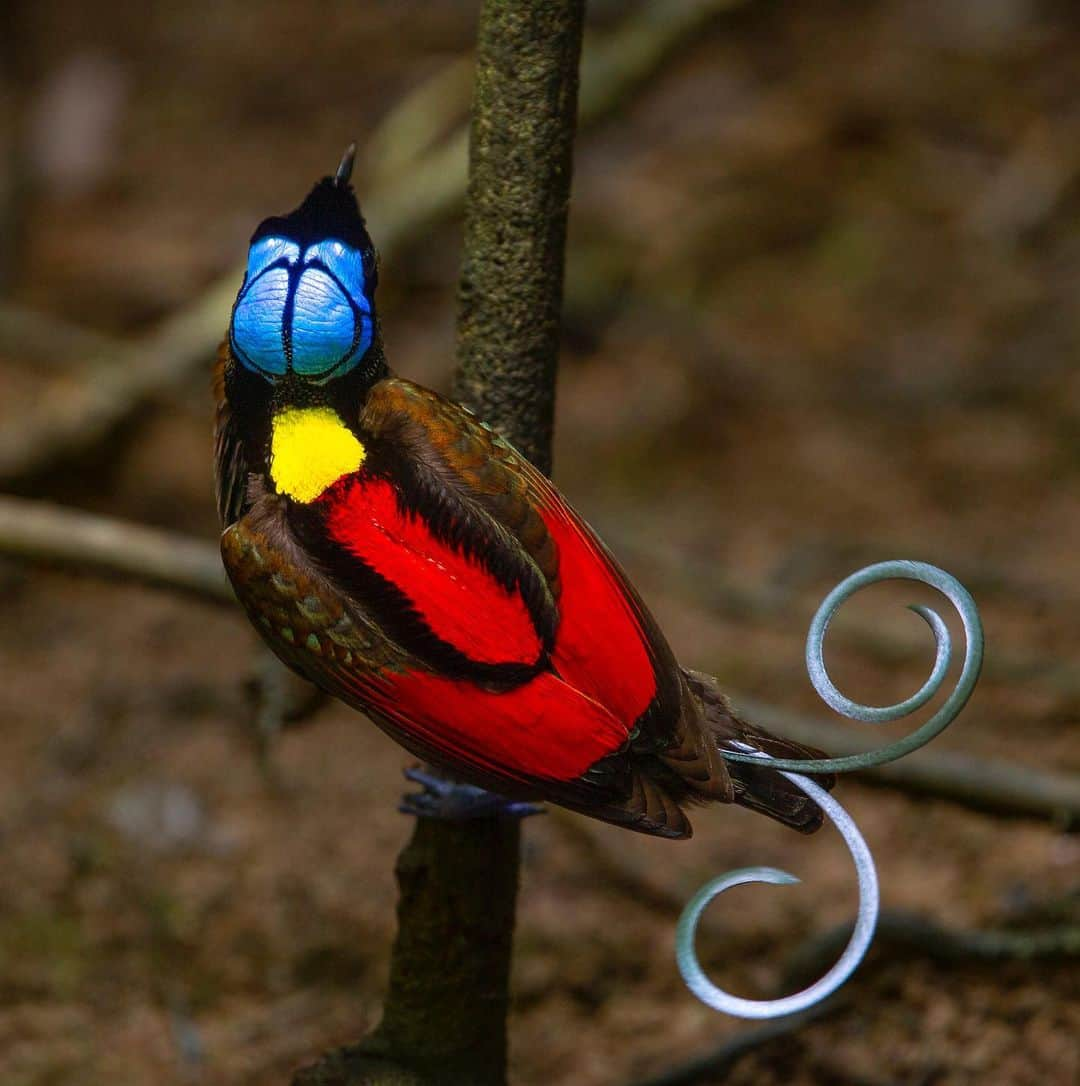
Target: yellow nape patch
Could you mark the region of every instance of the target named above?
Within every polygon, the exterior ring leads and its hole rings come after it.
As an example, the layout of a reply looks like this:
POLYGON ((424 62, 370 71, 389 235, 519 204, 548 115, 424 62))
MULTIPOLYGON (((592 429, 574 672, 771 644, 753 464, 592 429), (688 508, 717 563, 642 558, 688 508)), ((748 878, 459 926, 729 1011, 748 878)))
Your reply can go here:
POLYGON ((272 426, 270 474, 277 491, 303 503, 311 502, 340 477, 355 471, 362 465, 366 454, 364 446, 331 408, 314 408, 289 408, 274 416, 272 426))

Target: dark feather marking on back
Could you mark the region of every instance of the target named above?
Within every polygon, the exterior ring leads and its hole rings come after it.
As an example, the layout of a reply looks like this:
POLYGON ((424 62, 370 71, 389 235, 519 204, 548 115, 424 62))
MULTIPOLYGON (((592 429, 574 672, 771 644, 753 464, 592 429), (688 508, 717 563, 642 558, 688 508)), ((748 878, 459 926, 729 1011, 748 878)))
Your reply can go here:
POLYGON ((546 653, 552 652, 558 621, 558 613, 541 573, 513 536, 484 510, 464 497, 459 490, 460 482, 451 478, 440 480, 441 460, 433 451, 428 459, 418 461, 402 455, 395 444, 381 437, 372 443, 365 467, 373 475, 383 477, 395 487, 401 515, 420 517, 436 538, 459 555, 480 566, 508 592, 521 595, 546 653))
POLYGON ((545 668, 548 654, 542 649, 535 661, 530 664, 513 661, 494 663, 473 660, 467 654, 437 635, 403 590, 356 555, 332 540, 321 508, 290 503, 287 514, 290 529, 310 557, 317 560, 321 571, 350 598, 355 600, 374 616, 392 639, 431 668, 448 677, 468 680, 498 689, 507 689, 522 684, 545 668))

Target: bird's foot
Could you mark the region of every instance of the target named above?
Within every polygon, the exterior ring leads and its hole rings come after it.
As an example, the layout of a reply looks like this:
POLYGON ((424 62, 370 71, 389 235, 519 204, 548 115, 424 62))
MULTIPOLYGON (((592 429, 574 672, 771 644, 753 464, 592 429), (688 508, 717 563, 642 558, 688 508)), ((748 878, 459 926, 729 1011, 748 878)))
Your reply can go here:
POLYGON ((543 808, 536 804, 511 800, 506 797, 469 784, 447 780, 427 771, 413 767, 404 769, 404 777, 422 786, 422 791, 406 794, 398 808, 401 812, 419 817, 434 818, 449 821, 461 821, 499 816, 521 818, 543 813, 543 808))

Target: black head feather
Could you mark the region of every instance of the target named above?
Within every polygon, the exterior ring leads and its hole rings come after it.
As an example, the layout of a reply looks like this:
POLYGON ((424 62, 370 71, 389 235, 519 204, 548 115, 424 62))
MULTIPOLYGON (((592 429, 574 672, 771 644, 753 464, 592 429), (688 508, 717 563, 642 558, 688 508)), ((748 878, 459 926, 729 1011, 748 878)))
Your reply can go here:
POLYGON ((285 237, 298 243, 302 248, 326 240, 336 239, 366 254, 374 249, 352 186, 347 180, 343 181, 328 176, 321 179, 297 208, 285 215, 268 218, 259 225, 251 239, 252 243, 269 236, 285 237))

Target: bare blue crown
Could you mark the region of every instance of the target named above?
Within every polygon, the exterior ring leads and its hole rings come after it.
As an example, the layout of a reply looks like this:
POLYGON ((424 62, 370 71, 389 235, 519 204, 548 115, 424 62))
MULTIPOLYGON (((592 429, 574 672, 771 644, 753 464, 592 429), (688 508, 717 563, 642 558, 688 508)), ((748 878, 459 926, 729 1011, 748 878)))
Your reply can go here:
POLYGON ((231 334, 233 352, 242 364, 270 378, 293 372, 319 381, 341 375, 358 363, 371 345, 373 330, 371 304, 366 292, 362 253, 338 240, 321 241, 301 251, 300 245, 284 237, 268 236, 251 244, 246 274, 233 311, 231 334))

